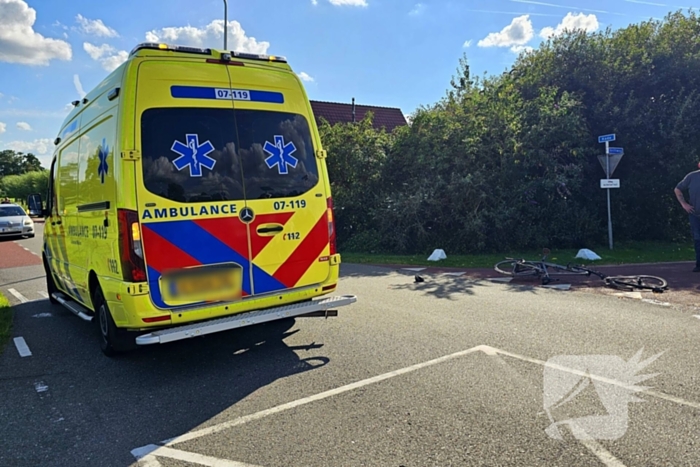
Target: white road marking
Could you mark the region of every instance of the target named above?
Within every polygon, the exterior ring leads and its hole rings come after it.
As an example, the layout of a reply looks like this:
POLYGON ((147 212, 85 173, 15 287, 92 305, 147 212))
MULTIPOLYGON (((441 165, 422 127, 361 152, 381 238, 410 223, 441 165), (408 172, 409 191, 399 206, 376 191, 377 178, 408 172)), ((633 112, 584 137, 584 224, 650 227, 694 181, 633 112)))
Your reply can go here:
POLYGON ((49 387, 42 381, 38 381, 40 382, 35 382, 35 384, 34 385, 37 393, 40 393, 48 391, 49 387))
POLYGON ((23 295, 15 289, 11 288, 7 290, 16 298, 22 303, 26 303, 30 301, 23 295))
POLYGON ((428 268, 404 268, 401 270, 416 272, 420 272, 425 270, 428 268))
POLYGON ((541 286, 544 288, 559 290, 568 290, 571 288, 571 284, 558 284, 554 285, 547 285, 541 286))
POLYGON ((464 272, 448 272, 450 273, 445 273, 442 275, 447 276, 458 277, 463 275, 466 273, 464 272))
POLYGON ((700 315, 693 315, 694 317, 700 319, 700 315))
MULTIPOLYGON (((597 376, 589 373, 547 362, 523 356, 498 349, 490 347, 492 351, 498 354, 552 368, 562 371, 596 380, 627 389, 632 392, 637 392, 639 387, 604 377, 597 376)), ((685 405, 693 408, 700 409, 700 403, 685 400, 681 398, 663 393, 647 389, 642 389, 639 393, 647 394, 653 397, 669 401, 681 405, 685 405)))
POLYGON ((20 336, 21 337, 16 337, 13 339, 16 347, 21 358, 22 357, 27 357, 32 355, 32 354, 24 338, 20 336))
POLYGON ((596 441, 586 434, 586 432, 574 423, 570 422, 569 427, 574 437, 593 453, 606 467, 625 467, 625 465, 611 453, 602 446, 596 441))
POLYGON ((37 293, 43 297, 45 298, 49 298, 49 296, 47 292, 45 291, 38 291, 37 293))
MULTIPOLYGON (((477 352, 492 356, 501 355, 600 381, 636 392, 639 388, 609 378, 603 377, 502 350, 486 345, 482 345, 396 370, 300 399, 225 422, 178 436, 162 442, 158 445, 148 445, 131 451, 132 455, 142 461, 148 461, 156 455, 211 466, 250 467, 250 465, 210 457, 170 448, 170 446, 216 433, 288 410, 399 376, 477 352)), ((607 467, 626 467, 622 463, 596 441, 591 439, 578 439, 607 467)), ((640 393, 678 404, 700 409, 700 404, 677 397, 643 388, 640 393)), ((148 464, 148 467, 157 467, 157 464, 148 464)), ((572 431, 578 429, 570 424, 572 431)))
POLYGON ((512 278, 490 278, 489 281, 501 283, 508 283, 512 281, 512 278))
POLYGON ((46 312, 42 313, 40 313, 33 315, 32 316, 32 317, 37 318, 43 318, 50 317, 54 316, 50 313, 46 312))
MULTIPOLYGON (((254 465, 212 457, 190 452, 154 445, 150 445, 142 448, 136 449, 131 452, 137 459, 143 459, 150 458, 157 456, 164 457, 211 467, 260 467, 254 465)), ((153 460, 148 459, 149 463, 153 460)))
POLYGON ((205 436, 275 414, 317 401, 373 384, 392 378, 451 360, 479 351, 483 351, 483 346, 479 346, 470 349, 458 352, 432 360, 414 365, 366 379, 294 401, 215 425, 185 434, 168 440, 164 444, 169 446, 205 436))

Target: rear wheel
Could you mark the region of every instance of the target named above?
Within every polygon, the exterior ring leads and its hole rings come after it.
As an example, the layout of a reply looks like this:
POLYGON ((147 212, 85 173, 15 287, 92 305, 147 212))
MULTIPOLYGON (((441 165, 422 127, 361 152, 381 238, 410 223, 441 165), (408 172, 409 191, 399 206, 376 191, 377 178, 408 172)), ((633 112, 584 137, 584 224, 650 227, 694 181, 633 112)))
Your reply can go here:
POLYGON ((101 350, 107 357, 114 357, 124 352, 131 350, 135 347, 135 337, 129 336, 127 332, 123 331, 116 327, 107 303, 99 286, 94 293, 95 320, 97 324, 101 350))
POLYGON ((534 276, 539 274, 540 270, 535 266, 515 260, 505 260, 496 264, 494 268, 498 273, 512 277, 523 276, 534 276))

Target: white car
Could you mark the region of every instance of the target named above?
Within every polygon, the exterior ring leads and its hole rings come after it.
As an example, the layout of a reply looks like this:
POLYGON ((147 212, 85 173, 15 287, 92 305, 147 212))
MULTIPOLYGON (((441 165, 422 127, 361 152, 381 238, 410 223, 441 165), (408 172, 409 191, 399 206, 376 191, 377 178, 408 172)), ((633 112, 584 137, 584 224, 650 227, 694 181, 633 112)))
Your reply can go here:
POLYGON ((0 238, 13 237, 13 236, 20 237, 25 236, 31 238, 35 236, 34 222, 24 210, 21 206, 13 204, 0 204, 0 238))

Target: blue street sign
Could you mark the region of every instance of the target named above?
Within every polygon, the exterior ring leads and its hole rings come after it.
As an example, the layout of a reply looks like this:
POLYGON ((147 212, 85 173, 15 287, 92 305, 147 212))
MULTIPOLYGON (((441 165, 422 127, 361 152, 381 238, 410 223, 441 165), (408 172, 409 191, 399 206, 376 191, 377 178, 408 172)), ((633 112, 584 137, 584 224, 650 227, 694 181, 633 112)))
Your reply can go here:
POLYGON ((598 138, 598 142, 600 143, 604 143, 607 142, 615 141, 616 137, 616 135, 614 134, 610 134, 608 135, 599 136, 598 138))
POLYGON ((615 147, 609 147, 608 150, 608 154, 613 155, 622 155, 625 153, 624 152, 623 148, 615 147))

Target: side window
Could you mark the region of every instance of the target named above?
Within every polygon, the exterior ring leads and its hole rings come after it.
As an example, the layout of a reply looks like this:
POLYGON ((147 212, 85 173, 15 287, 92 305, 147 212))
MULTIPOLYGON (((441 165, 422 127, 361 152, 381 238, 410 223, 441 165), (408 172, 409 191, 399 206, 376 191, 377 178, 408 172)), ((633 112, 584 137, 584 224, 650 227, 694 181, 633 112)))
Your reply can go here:
POLYGON ((58 191, 60 195, 57 198, 57 209, 59 215, 64 215, 69 213, 74 214, 77 206, 78 196, 78 177, 79 151, 80 139, 78 138, 62 149, 60 153, 58 165, 58 191))
POLYGON ((57 160, 55 156, 52 161, 50 169, 48 185, 48 189, 46 197, 46 202, 47 204, 46 209, 51 215, 55 214, 54 210, 57 204, 56 202, 55 179, 56 181, 56 166, 57 160))

